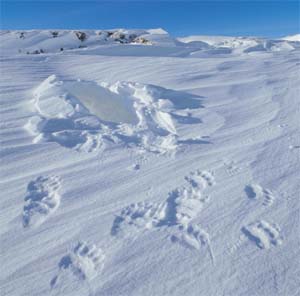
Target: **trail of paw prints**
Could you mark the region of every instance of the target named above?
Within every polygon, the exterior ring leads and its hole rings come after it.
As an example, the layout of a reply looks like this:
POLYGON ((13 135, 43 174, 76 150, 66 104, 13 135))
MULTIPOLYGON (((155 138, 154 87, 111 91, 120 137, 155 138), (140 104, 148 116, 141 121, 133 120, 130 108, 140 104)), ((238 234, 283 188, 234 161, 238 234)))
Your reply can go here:
POLYGON ((207 171, 199 171, 193 172, 188 176, 184 179, 188 182, 188 186, 181 188, 176 189, 169 197, 167 201, 168 206, 170 210, 169 213, 173 209, 175 216, 174 224, 179 224, 186 225, 196 218, 202 210, 204 206, 209 200, 209 195, 204 194, 204 190, 208 187, 215 185, 215 179, 211 173, 207 171))
POLYGON ((201 190, 196 187, 182 187, 184 188, 179 188, 170 193, 168 198, 166 202, 166 219, 162 221, 161 220, 161 224, 169 225, 179 225, 177 224, 187 225, 191 221, 197 217, 202 210, 205 204, 209 201, 209 197, 202 194, 201 190))
POLYGON ((234 161, 226 161, 228 160, 224 161, 224 165, 226 173, 231 177, 232 177, 239 174, 242 170, 242 168, 238 167, 234 161))
POLYGON ((263 249, 270 249, 271 245, 277 246, 282 244, 282 238, 280 233, 281 231, 278 225, 276 224, 270 223, 264 220, 260 220, 260 221, 255 222, 243 227, 242 231, 249 241, 254 242, 258 248, 263 249))
POLYGON ((274 203, 275 199, 275 197, 271 190, 264 188, 257 184, 251 184, 245 186, 244 190, 246 194, 249 199, 261 199, 264 206, 270 206, 274 203))
POLYGON ((37 226, 43 223, 52 214, 59 208, 60 202, 61 197, 59 193, 61 186, 61 182, 59 177, 55 176, 41 176, 36 179, 32 181, 28 184, 26 197, 24 198, 25 204, 23 208, 23 216, 22 214, 23 226, 26 227, 37 226))
POLYGON ((158 226, 158 225, 164 218, 166 214, 166 206, 162 203, 141 202, 137 203, 134 203, 124 208, 118 216, 114 220, 113 225, 111 229, 111 233, 113 236, 122 233, 126 232, 135 231, 146 229, 151 229, 158 226))
POLYGON ((89 281, 96 277, 102 271, 104 266, 105 256, 101 248, 99 248, 94 245, 90 245, 84 242, 79 242, 71 252, 63 257, 61 259, 58 265, 58 273, 54 276, 50 282, 51 289, 58 288, 68 284, 66 281, 78 283, 78 282, 89 281))
POLYGON ((227 247, 228 247, 227 250, 230 255, 234 254, 237 250, 241 248, 245 240, 245 235, 242 233, 239 237, 237 241, 236 242, 232 244, 228 244, 227 247))
POLYGON ((136 232, 147 230, 169 229, 172 232, 170 238, 172 242, 180 242, 182 246, 187 246, 199 250, 201 245, 207 245, 212 260, 214 263, 214 256, 210 244, 209 235, 198 226, 192 224, 193 220, 198 217, 205 205, 209 200, 208 196, 204 194, 206 188, 215 185, 215 178, 210 172, 204 171, 196 171, 185 177, 186 185, 170 192, 166 201, 161 203, 141 202, 130 205, 124 208, 121 212, 114 220, 111 230, 111 235, 128 235, 133 234, 136 238, 136 232))
POLYGON ((198 170, 199 171, 193 172, 188 176, 185 177, 185 180, 190 183, 191 186, 198 189, 203 190, 207 188, 208 186, 212 186, 215 185, 215 179, 211 172, 206 171, 202 171, 198 170))
POLYGON ((199 216, 205 205, 210 200, 209 196, 204 193, 206 189, 215 185, 216 183, 213 174, 207 171, 203 171, 197 170, 196 172, 192 172, 190 175, 185 177, 185 179, 188 183, 188 185, 181 188, 178 188, 169 194, 169 197, 166 202, 167 205, 165 219, 167 220, 160 222, 163 224, 173 225, 176 230, 171 234, 170 238, 173 243, 179 243, 183 246, 194 249, 199 251, 202 247, 206 247, 208 249, 213 265, 215 261, 214 255, 211 246, 209 234, 198 225, 193 224, 193 220, 199 216))
POLYGON ((179 243, 189 248, 193 248, 194 249, 199 250, 203 247, 206 247, 208 249, 212 262, 215 263, 215 258, 211 247, 209 234, 198 225, 188 224, 190 225, 179 225, 178 227, 178 231, 174 234, 171 237, 171 241, 174 243, 179 243))
POLYGON ((269 249, 273 246, 278 246, 283 243, 283 239, 281 235, 281 230, 278 225, 274 223, 270 223, 264 220, 261 220, 254 222, 242 227, 240 236, 236 243, 233 244, 229 249, 229 254, 233 254, 245 244, 249 242, 255 245, 260 249, 269 249))
POLYGON ((139 230, 144 229, 150 229, 165 226, 186 225, 195 218, 196 218, 202 209, 205 203, 209 200, 208 196, 202 194, 202 192, 206 187, 215 185, 215 180, 211 173, 199 171, 191 174, 184 179, 188 182, 188 185, 174 190, 169 193, 169 196, 165 202, 161 203, 141 202, 132 204, 124 208, 121 212, 114 220, 111 231, 112 236, 121 232, 131 229, 139 230))

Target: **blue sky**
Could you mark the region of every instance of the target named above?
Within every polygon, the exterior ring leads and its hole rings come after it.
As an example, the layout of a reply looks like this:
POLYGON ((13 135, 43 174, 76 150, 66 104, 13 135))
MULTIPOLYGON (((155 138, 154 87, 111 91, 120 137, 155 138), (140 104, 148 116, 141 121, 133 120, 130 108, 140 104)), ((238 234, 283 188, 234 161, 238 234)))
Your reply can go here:
POLYGON ((299 2, 287 0, 275 1, 270 0, 264 1, 255 0, 247 1, 242 0, 224 1, 157 1, 153 0, 137 1, 59 1, 55 0, 49 1, 25 1, 1 0, 1 29, 78 29, 84 29, 135 28, 154 28, 161 27, 175 36, 180 36, 196 34, 219 35, 251 35, 277 37, 290 34, 300 33, 299 22, 299 2))

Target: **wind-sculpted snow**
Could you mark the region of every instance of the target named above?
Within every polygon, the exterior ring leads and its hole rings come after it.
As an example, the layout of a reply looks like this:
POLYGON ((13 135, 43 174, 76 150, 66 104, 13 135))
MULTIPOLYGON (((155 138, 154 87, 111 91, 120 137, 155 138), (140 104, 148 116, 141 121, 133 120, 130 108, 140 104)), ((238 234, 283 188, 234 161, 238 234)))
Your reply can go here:
POLYGON ((199 51, 191 53, 195 58, 196 54, 200 55, 205 53, 208 57, 211 54, 228 54, 233 53, 238 54, 256 52, 288 51, 300 48, 299 36, 296 35, 285 38, 277 39, 270 39, 254 37, 242 37, 220 36, 190 36, 179 38, 177 39, 182 42, 188 46, 192 46, 196 47, 197 43, 203 43, 207 45, 206 48, 202 46, 202 52, 199 51))
POLYGON ((34 143, 42 141, 55 142, 67 148, 71 148, 78 151, 91 152, 97 151, 113 144, 129 146, 134 146, 140 149, 157 153, 163 153, 176 150, 179 144, 185 143, 188 139, 181 140, 176 129, 181 123, 188 124, 191 119, 191 124, 196 124, 190 117, 188 112, 184 115, 178 115, 177 112, 184 110, 198 109, 202 107, 200 99, 193 95, 162 88, 158 86, 127 82, 119 82, 112 84, 98 84, 94 82, 82 81, 60 81, 53 75, 48 78, 35 89, 33 101, 37 115, 30 119, 26 127, 35 137, 34 143))
POLYGON ((47 177, 41 176, 36 179, 32 181, 28 184, 26 197, 24 198, 25 204, 23 211, 23 227, 37 226, 43 223, 50 215, 56 211, 60 204, 60 200, 61 198, 58 192, 61 186, 60 184, 60 180, 57 176, 53 176, 47 177))
POLYGON ((94 296, 98 295, 125 296, 182 296, 299 295, 299 169, 299 116, 299 35, 273 40, 251 37, 224 37, 198 36, 179 41, 161 30, 129 30, 122 35, 122 30, 91 31, 83 30, 66 31, 54 30, 36 31, 2 31, 0 35, 1 57, 0 93, 1 175, 1 247, 0 294, 11 296, 94 296), (37 49, 39 54, 31 55, 37 49))
POLYGON ((152 29, 148 30, 138 29, 133 30, 123 29, 114 29, 110 30, 11 30, 3 31, 0 36, 1 52, 5 54, 42 54, 71 52, 77 54, 98 54, 124 56, 156 56, 205 57, 238 54, 246 54, 256 52, 292 51, 300 48, 299 35, 289 36, 278 39, 271 39, 256 37, 207 36, 190 36, 178 38, 170 36, 167 32, 162 29, 152 29))

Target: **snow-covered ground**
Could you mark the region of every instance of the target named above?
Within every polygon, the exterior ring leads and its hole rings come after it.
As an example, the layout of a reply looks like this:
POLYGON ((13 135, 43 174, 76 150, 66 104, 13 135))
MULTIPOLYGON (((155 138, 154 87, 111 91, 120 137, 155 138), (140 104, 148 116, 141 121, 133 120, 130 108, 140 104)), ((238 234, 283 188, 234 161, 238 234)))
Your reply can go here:
POLYGON ((153 30, 67 31, 2 31, 0 36, 1 52, 1 76, 0 80, 1 108, 0 126, 1 138, 1 295, 148 296, 184 295, 195 296, 295 296, 300 294, 300 230, 299 226, 300 158, 300 46, 299 35, 273 40, 251 37, 194 36, 174 39, 161 29, 153 30))

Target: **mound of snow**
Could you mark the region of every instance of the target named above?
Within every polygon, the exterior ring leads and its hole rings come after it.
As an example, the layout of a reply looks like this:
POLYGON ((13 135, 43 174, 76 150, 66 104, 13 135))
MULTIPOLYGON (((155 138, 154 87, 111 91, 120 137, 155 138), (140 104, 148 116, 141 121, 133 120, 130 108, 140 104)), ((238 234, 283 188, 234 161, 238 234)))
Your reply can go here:
POLYGON ((26 127, 30 132, 36 136, 34 141, 38 142, 42 140, 59 143, 60 145, 80 151, 91 152, 103 148, 112 143, 139 147, 144 150, 161 153, 176 149, 179 138, 176 127, 186 116, 186 122, 189 122, 189 114, 178 116, 177 111, 201 108, 201 103, 197 98, 189 94, 166 89, 157 86, 128 82, 119 82, 112 84, 98 83, 87 81, 59 81, 56 76, 52 74, 34 90, 34 105, 38 114, 30 120, 26 127))
POLYGON ((153 43, 172 44, 172 39, 167 32, 161 29, 153 29, 149 30, 137 29, 130 30, 124 29, 114 29, 110 30, 35 30, 13 31, 3 31, 1 35, 1 53, 9 53, 14 52, 31 54, 46 53, 60 52, 60 51, 99 46, 103 45, 126 44, 137 44, 148 45, 153 43))
POLYGON ((261 42, 254 46, 246 48, 244 51, 246 53, 264 51, 287 51, 294 50, 295 48, 293 45, 288 42, 284 41, 274 40, 265 40, 261 42))
POLYGON ((181 42, 185 43, 196 42, 204 42, 210 45, 212 45, 214 46, 223 44, 227 42, 235 40, 238 37, 222 36, 215 36, 197 35, 191 35, 193 36, 180 37, 176 39, 180 41, 181 42))
POLYGON ((156 28, 158 29, 149 29, 146 31, 150 34, 157 34, 155 35, 162 34, 168 34, 168 32, 161 28, 156 28))
MULTIPOLYGON (((188 45, 192 45, 196 46, 198 45, 203 47, 203 43, 209 45, 209 48, 203 48, 208 51, 204 54, 229 53, 246 53, 264 51, 287 51, 295 49, 296 45, 288 41, 295 41, 297 37, 292 36, 290 40, 286 39, 278 40, 271 40, 263 38, 249 37, 241 37, 219 36, 190 36, 186 37, 178 38, 179 41, 188 45)), ((203 53, 197 52, 190 54, 194 57, 198 56, 202 56, 203 53)))
POLYGON ((300 42, 300 34, 296 34, 294 35, 286 36, 282 38, 281 39, 281 40, 292 41, 300 42))

